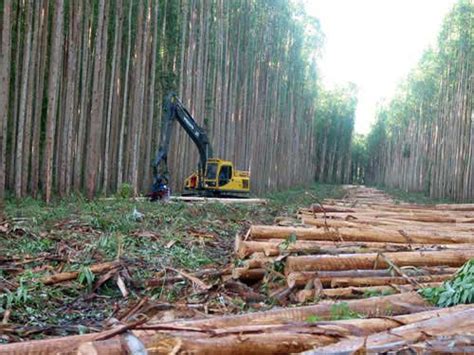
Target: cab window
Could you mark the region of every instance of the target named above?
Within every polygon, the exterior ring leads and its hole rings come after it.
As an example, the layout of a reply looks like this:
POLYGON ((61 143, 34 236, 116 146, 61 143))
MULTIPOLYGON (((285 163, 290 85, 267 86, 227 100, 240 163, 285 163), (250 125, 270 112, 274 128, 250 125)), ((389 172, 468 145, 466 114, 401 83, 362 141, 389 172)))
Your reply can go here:
POLYGON ((228 165, 226 166, 222 166, 219 173, 219 186, 222 186, 226 184, 231 180, 232 176, 232 166, 228 165))
POLYGON ((218 167, 216 163, 208 163, 207 166, 206 175, 206 179, 215 180, 217 176, 217 169, 218 167))

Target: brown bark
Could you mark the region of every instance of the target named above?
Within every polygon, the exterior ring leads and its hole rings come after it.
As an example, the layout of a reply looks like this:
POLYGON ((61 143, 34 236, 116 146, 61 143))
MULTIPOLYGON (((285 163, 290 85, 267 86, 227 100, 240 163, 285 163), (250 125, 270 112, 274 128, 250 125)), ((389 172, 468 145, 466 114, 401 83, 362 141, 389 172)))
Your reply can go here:
POLYGON ((378 230, 374 228, 368 229, 341 228, 336 231, 328 231, 315 228, 283 227, 269 226, 252 226, 250 234, 252 239, 265 239, 288 238, 294 234, 298 239, 309 240, 355 241, 403 243, 408 244, 414 243, 427 244, 471 243, 474 241, 474 237, 463 235, 438 235, 434 233, 413 232, 405 233, 396 231, 378 230))
MULTIPOLYGON (((324 338, 319 337, 308 329, 314 329, 314 325, 308 327, 307 320, 310 315, 320 316, 329 315, 330 304, 260 312, 248 315, 219 317, 201 320, 181 321, 146 325, 151 330, 134 330, 133 334, 138 337, 146 346, 150 354, 159 349, 170 350, 164 346, 171 344, 180 345, 179 337, 183 337, 186 344, 196 346, 201 345, 200 349, 207 349, 221 353, 236 349, 248 349, 245 345, 245 338, 254 336, 256 331, 259 336, 251 338, 251 344, 267 344, 272 350, 276 346, 286 346, 279 337, 269 337, 272 333, 283 337, 291 334, 293 339, 306 340, 297 342, 306 346, 323 339, 329 343, 340 340, 340 336, 331 337, 330 342, 324 333, 348 334, 355 333, 367 335, 397 327, 401 324, 405 324, 440 317, 466 308, 469 306, 458 306, 451 309, 443 309, 397 316, 399 312, 406 312, 415 307, 423 307, 427 304, 415 293, 374 298, 370 300, 358 300, 346 302, 349 307, 355 311, 369 312, 373 315, 378 314, 383 315, 388 310, 393 309, 392 317, 386 317, 371 319, 361 319, 325 322, 317 325, 322 331, 324 338), (312 337, 298 337, 298 334, 306 334, 312 337), (272 339, 273 345, 269 344, 265 339, 272 339), (190 333, 185 330, 190 328, 196 331, 190 333), (226 350, 221 347, 222 343, 226 344, 226 350)), ((50 353, 59 351, 69 353, 75 353, 80 345, 112 334, 113 329, 96 334, 91 334, 5 345, 0 348, 0 354, 50 353)), ((86 345, 81 349, 86 351, 100 349, 99 354, 120 353, 125 348, 119 347, 125 343, 123 336, 86 345)), ((266 351, 267 347, 261 347, 258 351, 266 351)))
MULTIPOLYGON (((206 326, 215 328, 237 326, 246 324, 253 325, 275 324, 281 322, 291 321, 298 322, 307 320, 309 316, 315 315, 324 319, 330 316, 332 304, 320 304, 316 305, 293 308, 276 309, 264 312, 259 312, 235 316, 226 316, 218 318, 179 322, 180 325, 187 326, 206 326)), ((358 300, 346 301, 347 305, 352 311, 363 314, 369 317, 374 317, 386 315, 392 311, 391 315, 405 314, 411 312, 414 308, 418 309, 424 307, 428 307, 428 303, 420 296, 415 292, 358 300)))
MULTIPOLYGON (((15 195, 18 199, 22 197, 23 169, 23 154, 24 150, 25 126, 27 112, 27 91, 29 82, 32 80, 29 74, 30 73, 31 47, 33 28, 33 2, 30 0, 25 3, 26 19, 26 30, 23 40, 24 44, 23 53, 23 58, 21 68, 21 79, 20 100, 17 127, 17 140, 15 156, 16 163, 15 168, 15 195)), ((17 75, 20 75, 18 68, 17 70, 17 75)))
POLYGON ((4 0, 1 38, 0 57, 0 107, 3 107, 0 111, 0 207, 1 205, 0 213, 3 212, 3 201, 5 188, 6 174, 6 161, 7 157, 6 153, 7 133, 7 128, 9 109, 10 67, 11 59, 11 22, 12 4, 11 0, 4 0))
POLYGON ((82 15, 82 4, 78 4, 75 8, 71 3, 70 8, 70 15, 69 34, 67 46, 68 50, 66 73, 67 79, 64 108, 65 106, 64 117, 64 123, 62 135, 62 145, 59 163, 60 166, 58 179, 59 181, 59 187, 58 191, 61 196, 69 194, 71 186, 73 163, 72 159, 73 155, 73 135, 77 120, 76 101, 77 94, 76 93, 78 85, 78 76, 77 74, 79 66, 77 65, 80 47, 80 26, 82 15))
POLYGON ((60 76, 62 57, 63 32, 64 10, 64 2, 61 0, 55 0, 55 12, 53 22, 53 28, 49 74, 48 85, 48 104, 47 111, 46 134, 44 153, 44 167, 45 171, 44 176, 44 197, 47 203, 51 201, 53 178, 53 164, 57 116, 59 97, 60 76))
MULTIPOLYGON (((392 270, 388 269, 386 270, 355 270, 333 271, 318 271, 292 272, 287 275, 287 283, 289 287, 296 287, 301 288, 306 286, 311 280, 319 279, 323 286, 332 287, 361 286, 371 286, 395 284, 407 284, 408 280, 402 277, 396 276, 392 270)), ((405 270, 405 273, 416 281, 420 282, 443 281, 450 278, 458 270, 455 268, 424 268, 416 271, 405 270), (426 274, 427 271, 431 274, 426 274)))
MULTIPOLYGON (((120 54, 121 46, 121 40, 123 16, 123 5, 122 0, 118 0, 116 4, 115 16, 114 37, 112 57, 112 65, 109 84, 109 92, 107 109, 105 133, 104 162, 104 168, 103 189, 104 195, 107 195, 110 182, 110 164, 112 160, 111 152, 111 141, 113 140, 112 133, 112 112, 114 101, 114 93, 118 90, 117 73, 116 75, 117 67, 117 63, 120 63, 121 53, 120 54)), ((120 65, 118 70, 120 72, 120 65)))
POLYGON ((119 137, 118 157, 117 174, 118 172, 117 181, 117 189, 121 187, 125 174, 125 169, 124 156, 126 152, 124 151, 125 147, 125 131, 127 112, 127 108, 129 85, 129 73, 131 56, 132 36, 132 13, 133 3, 131 2, 129 3, 128 24, 127 49, 126 62, 124 82, 124 90, 122 108, 122 112, 120 124, 119 137))
POLYGON ((47 24, 49 5, 47 1, 42 1, 41 4, 42 5, 41 12, 39 16, 40 25, 38 40, 38 50, 35 59, 37 64, 35 74, 35 96, 34 115, 33 130, 31 146, 31 166, 30 191, 33 197, 38 197, 38 193, 40 172, 40 165, 41 161, 40 157, 41 143, 41 126, 43 114, 42 110, 45 85, 45 70, 47 62, 47 58, 46 54, 47 50, 48 34, 48 28, 47 24))
POLYGON ((232 272, 232 276, 234 279, 238 279, 244 282, 250 283, 258 281, 262 279, 263 279, 266 274, 266 270, 262 268, 258 268, 250 269, 243 267, 245 268, 234 268, 232 272))
POLYGON ((446 336, 456 334, 464 334, 472 330, 474 326, 474 308, 462 309, 455 312, 424 320, 396 328, 389 331, 371 335, 366 338, 356 338, 352 340, 346 340, 330 346, 316 349, 305 354, 338 353, 347 353, 356 351, 361 349, 365 352, 374 352, 378 353, 397 350, 420 339, 425 339, 430 336, 438 336, 442 335, 446 336))
MULTIPOLYGON (((333 255, 303 256, 289 256, 286 261, 285 272, 288 273, 296 271, 310 271, 315 270, 319 271, 359 269, 384 269, 391 266, 379 254, 373 253, 367 254, 344 254, 332 256, 333 255)), ((399 267, 408 266, 412 266, 416 267, 423 266, 443 266, 459 267, 474 257, 474 250, 447 250, 443 251, 409 252, 384 253, 383 255, 399 267)))
MULTIPOLYGON (((41 278, 39 281, 46 285, 50 285, 73 280, 77 278, 80 273, 79 271, 72 271, 70 272, 64 272, 57 274, 41 278)), ((90 266, 90 271, 94 273, 102 273, 121 266, 119 262, 105 262, 107 263, 97 264, 90 266)))
POLYGON ((106 43, 104 43, 104 37, 106 38, 107 29, 106 2, 99 2, 98 21, 95 39, 94 50, 95 55, 92 90, 92 102, 90 114, 90 121, 86 159, 86 188, 87 198, 92 199, 96 191, 96 186, 100 160, 100 153, 104 103, 104 87, 105 65, 107 57, 107 52, 106 43))
MULTIPOLYGON (((373 286, 394 285, 401 285, 409 283, 407 279, 403 277, 397 277, 387 277, 365 278, 333 278, 331 281, 331 288, 352 286, 359 287, 373 286)), ((445 281, 452 278, 453 274, 447 274, 443 275, 430 275, 414 277, 411 279, 417 283, 427 283, 440 282, 445 281)))
POLYGON ((367 253, 372 252, 386 252, 424 250, 465 249, 474 249, 474 244, 446 244, 442 245, 424 244, 408 244, 394 243, 372 242, 349 242, 341 241, 341 242, 305 240, 293 242, 288 242, 281 239, 254 241, 241 241, 237 242, 236 253, 240 258, 244 258, 256 253, 263 253, 267 256, 274 256, 292 253, 319 254, 367 253))
POLYGON ((365 297, 373 293, 389 294, 409 292, 417 290, 421 287, 439 287, 441 284, 441 282, 430 282, 428 283, 424 283, 419 286, 407 285, 408 284, 390 285, 369 286, 359 287, 344 287, 338 288, 324 289, 317 295, 329 298, 345 299, 349 299, 365 297))

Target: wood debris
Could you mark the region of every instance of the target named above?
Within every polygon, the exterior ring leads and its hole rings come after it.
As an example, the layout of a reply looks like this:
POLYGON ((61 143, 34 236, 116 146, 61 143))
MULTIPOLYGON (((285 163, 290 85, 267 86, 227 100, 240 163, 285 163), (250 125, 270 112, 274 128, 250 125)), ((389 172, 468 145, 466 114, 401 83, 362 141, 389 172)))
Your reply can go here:
MULTIPOLYGON (((430 304, 417 292, 420 288, 437 286, 452 278, 460 266, 474 257, 474 236, 466 231, 474 226, 469 220, 474 218, 474 209, 445 205, 436 206, 396 205, 385 195, 374 189, 350 188, 345 200, 335 200, 300 210, 298 214, 300 226, 252 226, 245 237, 236 236, 235 251, 238 259, 229 268, 201 270, 193 273, 168 267, 147 283, 150 288, 169 284, 185 282, 191 286, 195 296, 206 297, 213 293, 224 299, 237 298, 256 309, 270 297, 276 305, 285 306, 251 313, 230 314, 223 303, 220 317, 204 312, 190 319, 158 317, 156 313, 146 313, 148 299, 141 299, 118 316, 119 321, 99 333, 10 344, 0 347, 0 353, 125 354, 137 348, 152 354, 204 353, 209 354, 263 354, 300 353, 313 354, 350 352, 427 351, 468 351, 474 347, 474 305, 460 305, 449 308, 437 308, 430 304), (446 226, 455 226, 454 231, 446 226)), ((119 266, 113 266, 102 271, 107 275, 119 266)))

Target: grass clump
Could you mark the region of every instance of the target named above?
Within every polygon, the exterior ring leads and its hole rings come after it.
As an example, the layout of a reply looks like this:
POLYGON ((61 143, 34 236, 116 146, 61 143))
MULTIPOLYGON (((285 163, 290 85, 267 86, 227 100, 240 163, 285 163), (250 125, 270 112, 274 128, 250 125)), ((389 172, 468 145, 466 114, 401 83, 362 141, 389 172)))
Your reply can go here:
POLYGON ((353 319, 364 318, 364 316, 363 315, 352 310, 350 308, 347 302, 340 302, 342 303, 335 304, 331 306, 330 311, 331 316, 331 320, 342 320, 353 319))
POLYGON ((132 185, 131 185, 127 183, 123 183, 119 188, 116 194, 116 196, 121 198, 126 199, 133 197, 134 193, 132 185))

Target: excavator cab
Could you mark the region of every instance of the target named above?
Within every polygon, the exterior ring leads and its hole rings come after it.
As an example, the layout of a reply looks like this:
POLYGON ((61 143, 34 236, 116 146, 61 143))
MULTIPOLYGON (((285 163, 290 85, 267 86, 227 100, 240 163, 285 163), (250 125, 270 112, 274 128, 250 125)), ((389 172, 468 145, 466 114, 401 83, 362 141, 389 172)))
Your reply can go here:
MULTIPOLYGON (((235 170, 232 162, 216 158, 212 158, 207 160, 203 182, 201 189, 208 192, 212 195, 231 194, 248 194, 250 190, 250 178, 248 172, 235 170)), ((189 192, 197 191, 200 188, 198 172, 195 172, 185 180, 185 190, 189 192)))

